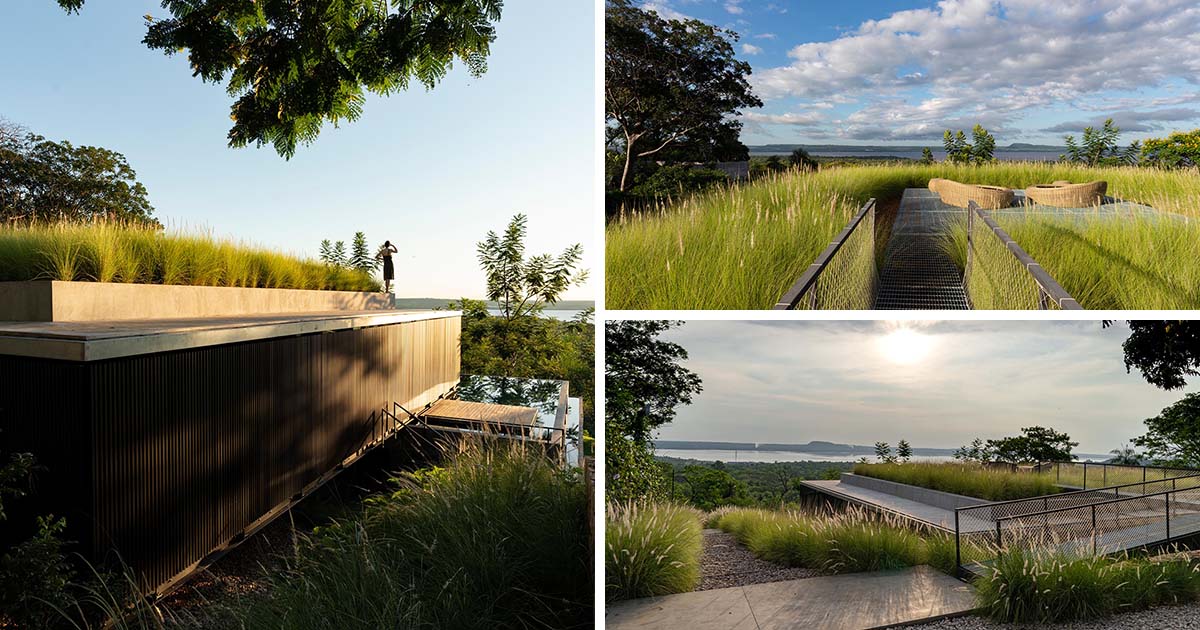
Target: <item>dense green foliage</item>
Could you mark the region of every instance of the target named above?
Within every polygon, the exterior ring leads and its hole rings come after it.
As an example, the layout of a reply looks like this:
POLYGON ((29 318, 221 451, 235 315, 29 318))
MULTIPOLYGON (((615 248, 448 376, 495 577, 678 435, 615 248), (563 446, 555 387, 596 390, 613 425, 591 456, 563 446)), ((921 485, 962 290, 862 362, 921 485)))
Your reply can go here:
POLYGON ((837 479, 841 473, 850 471, 854 465, 850 462, 796 461, 770 463, 758 462, 705 462, 696 460, 657 456, 659 461, 669 467, 664 473, 673 476, 675 500, 688 502, 695 507, 708 510, 728 505, 746 505, 775 506, 801 500, 804 491, 798 482, 802 480, 837 479), (688 469, 700 469, 720 472, 725 476, 698 475, 693 472, 693 477, 701 481, 720 481, 720 483, 710 483, 699 493, 694 491, 687 473, 688 469), (693 495, 708 499, 704 506, 694 500, 693 495), (713 489, 727 491, 713 494, 713 489))
POLYGON ((1077 143, 1073 135, 1067 135, 1064 139, 1068 153, 1060 157, 1062 160, 1074 163, 1080 163, 1090 166, 1114 166, 1130 164, 1136 164, 1142 150, 1138 142, 1134 142, 1125 149, 1119 149, 1118 142, 1120 131, 1111 118, 1105 120, 1102 128, 1098 129, 1089 126, 1084 129, 1081 143, 1077 143))
POLYGON ((688 358, 687 350, 675 343, 660 339, 661 334, 683 323, 663 320, 618 320, 605 323, 605 371, 607 420, 620 434, 641 442, 648 441, 655 429, 673 420, 678 406, 691 404, 692 396, 703 391, 700 377, 680 364, 688 358))
MULTIPOLYGON (((932 177, 1017 188, 1059 180, 1078 181, 1107 180, 1111 195, 1178 214, 1200 217, 1200 174, 1193 170, 1168 171, 1127 167, 1090 168, 1060 163, 995 162, 983 165, 956 165, 944 163, 929 165, 911 163, 864 167, 825 168, 815 173, 790 173, 711 190, 642 213, 622 215, 608 225, 606 236, 606 304, 613 309, 759 309, 771 307, 869 198, 898 199, 905 187, 926 187, 932 177)), ((1088 308, 1193 308, 1200 304, 1200 226, 1193 221, 1124 217, 1113 220, 1097 217, 1052 221, 1041 215, 1022 219, 1009 214, 997 216, 1002 226, 1073 295, 1088 308)), ((965 252, 965 231, 957 231, 953 252, 965 252)))
POLYGON ((1147 382, 1166 390, 1181 389, 1187 384, 1187 377, 1200 375, 1200 322, 1193 320, 1162 320, 1158 321, 1129 321, 1130 335, 1123 344, 1124 359, 1127 372, 1134 368, 1139 370, 1147 382))
MULTIPOLYGON (((302 0, 291 2, 247 2, 240 0, 164 1, 171 17, 148 19, 144 45, 169 55, 186 52, 191 72, 206 82, 226 83, 226 91, 236 99, 229 114, 234 123, 228 135, 230 147, 271 144, 280 155, 291 158, 299 143, 312 143, 326 122, 354 121, 362 114, 367 92, 382 95, 407 89, 413 81, 431 90, 459 60, 473 76, 483 75, 502 7, 501 0, 424 0, 400 3, 371 0, 302 0)), ((85 0, 56 0, 67 12, 79 12, 85 0)))
POLYGON ((0 119, 0 222, 85 221, 100 219, 157 225, 146 189, 136 178, 136 174, 122 154, 101 147, 76 146, 69 142, 53 142, 0 119))
POLYGON ((733 115, 742 107, 761 107, 762 103, 753 93, 747 79, 751 71, 750 64, 737 59, 733 46, 738 35, 699 20, 667 20, 626 0, 607 0, 605 27, 605 121, 611 130, 609 146, 623 155, 620 177, 614 178, 615 189, 624 192, 634 184, 630 176, 636 161, 658 154, 675 144, 688 146, 688 161, 714 161, 725 159, 728 146, 741 153, 746 150, 735 139, 742 123, 733 115))
POLYGON ((902 464, 884 463, 880 464, 857 464, 852 471, 856 474, 956 494, 993 501, 1000 501, 1048 495, 1060 492, 1052 477, 1033 473, 1017 473, 987 469, 976 465, 947 463, 908 463, 902 464))
POLYGON ((610 503, 606 515, 605 540, 605 591, 607 601, 662 595, 690 591, 698 584, 700 577, 700 558, 703 546, 701 515, 693 509, 670 503, 610 503))
POLYGON ((840 512, 828 509, 783 511, 735 508, 715 513, 710 523, 734 536, 760 558, 787 566, 800 566, 832 573, 847 573, 893 569, 929 564, 945 572, 954 571, 954 542, 951 536, 933 532, 921 532, 905 526, 893 517, 880 515, 855 508, 840 512))
POLYGON ((622 435, 611 423, 607 423, 605 437, 605 462, 606 476, 605 499, 610 502, 627 503, 637 501, 667 501, 672 495, 670 467, 662 464, 655 459, 652 443, 633 440, 622 435))
MULTIPOLYGON (((943 145, 947 155, 947 161, 956 164, 983 164, 994 161, 995 140, 987 130, 977 123, 972 131, 972 142, 967 142, 964 131, 959 130, 953 134, 950 129, 945 131, 943 137, 943 145)), ((923 152, 922 162, 926 164, 932 163, 932 153, 926 148, 923 152)))
POLYGON ((593 577, 587 518, 587 493, 576 471, 564 472, 542 453, 517 446, 483 445, 455 457, 443 470, 415 479, 410 476, 396 493, 373 498, 352 518, 340 520, 303 540, 283 571, 273 574, 266 592, 217 607, 213 627, 318 629, 337 619, 338 628, 363 629, 410 627, 473 628, 518 627, 585 627, 592 619, 593 577))
POLYGON ((1144 449, 1145 455, 1160 465, 1191 467, 1200 466, 1200 393, 1189 393, 1185 397, 1162 410, 1159 415, 1145 420, 1147 434, 1133 439, 1134 444, 1144 449))
POLYGON ((989 450, 996 461, 1016 463, 1031 463, 1069 461, 1077 459, 1070 451, 1079 443, 1071 441, 1068 435, 1050 428, 1036 426, 1021 428, 1021 435, 987 441, 989 450))
POLYGON ((1145 165, 1166 168, 1194 168, 1200 166, 1200 128, 1189 132, 1176 132, 1171 134, 1166 138, 1152 138, 1145 141, 1142 148, 1141 163, 1145 165))
POLYGON ((561 379, 569 381, 571 395, 581 397, 583 404, 582 416, 585 430, 593 435, 595 376, 594 360, 595 346, 595 325, 591 322, 592 310, 585 311, 577 318, 567 321, 528 314, 512 318, 489 315, 485 301, 465 299, 448 304, 450 308, 462 311, 461 353, 462 371, 467 374, 524 378, 561 379))
POLYGON ((1046 551, 1006 550, 975 584, 982 612, 999 621, 1024 624, 1031 623, 1055 624, 1144 609, 1152 606, 1190 601, 1200 596, 1200 567, 1186 555, 1153 560, 1128 556, 1070 557, 1046 551))
POLYGON ((0 225, 0 281, 62 280, 214 286, 376 291, 379 284, 367 274, 299 258, 274 250, 200 232, 170 232, 114 222, 35 224, 30 226, 0 225))
POLYGON ((504 317, 510 320, 531 315, 538 315, 544 306, 559 301, 563 292, 574 286, 582 285, 587 279, 587 271, 578 268, 583 253, 581 245, 577 243, 566 248, 557 256, 542 254, 526 258, 524 241, 527 234, 527 216, 518 213, 510 221, 502 236, 490 230, 484 240, 477 243, 477 256, 486 278, 486 299, 497 301, 504 317))

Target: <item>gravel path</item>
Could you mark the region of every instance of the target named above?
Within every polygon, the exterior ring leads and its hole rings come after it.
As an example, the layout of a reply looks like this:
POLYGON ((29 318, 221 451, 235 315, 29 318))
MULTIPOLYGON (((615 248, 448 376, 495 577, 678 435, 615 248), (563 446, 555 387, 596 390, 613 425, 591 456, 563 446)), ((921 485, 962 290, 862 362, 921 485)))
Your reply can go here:
POLYGON ((736 541, 732 535, 716 529, 705 529, 703 533, 704 537, 704 550, 701 560, 702 576, 701 585, 695 590, 703 590, 814 577, 821 574, 811 569, 786 567, 758 559, 747 549, 736 541))
MULTIPOLYGON (((1052 628, 1061 630, 1200 630, 1200 602, 1173 606, 1162 606, 1144 611, 1117 615, 1093 621, 1049 626, 1032 626, 1036 628, 1052 628)), ((918 625, 910 626, 913 630, 1015 630, 1018 626, 997 623, 977 616, 967 616, 918 625)))

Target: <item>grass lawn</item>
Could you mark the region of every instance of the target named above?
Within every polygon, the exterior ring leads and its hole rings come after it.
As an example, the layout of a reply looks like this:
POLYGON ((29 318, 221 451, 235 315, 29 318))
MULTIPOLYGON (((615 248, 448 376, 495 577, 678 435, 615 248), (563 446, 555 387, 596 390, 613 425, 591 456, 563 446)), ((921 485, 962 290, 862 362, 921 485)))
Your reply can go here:
POLYGON ((1060 489, 1056 486, 1053 474, 1013 473, 1005 471, 989 470, 979 466, 953 463, 902 463, 898 464, 856 464, 853 470, 855 474, 992 501, 1000 501, 1042 496, 1059 493, 1060 489))
MULTIPOLYGON (((1086 308, 1200 308, 1200 179, 1197 170, 1165 171, 1129 167, 1093 168, 1051 163, 999 162, 983 166, 898 164, 831 168, 815 173, 791 172, 693 195, 649 212, 619 216, 606 229, 606 301, 611 309, 769 309, 869 197, 887 201, 899 198, 905 187, 925 187, 933 177, 1016 188, 1062 179, 1079 182, 1101 179, 1109 182, 1108 194, 1188 217, 1186 221, 1136 219, 1083 221, 1007 220, 1002 225, 1086 308)), ((876 227, 877 248, 891 229, 883 219, 876 227)), ((953 237, 947 247, 957 248, 953 237)))
POLYGON ((238 287, 378 291, 381 285, 367 273, 332 266, 228 238, 220 238, 204 232, 164 231, 129 225, 99 222, 40 224, 29 226, 0 225, 0 281, 58 280, 238 287))

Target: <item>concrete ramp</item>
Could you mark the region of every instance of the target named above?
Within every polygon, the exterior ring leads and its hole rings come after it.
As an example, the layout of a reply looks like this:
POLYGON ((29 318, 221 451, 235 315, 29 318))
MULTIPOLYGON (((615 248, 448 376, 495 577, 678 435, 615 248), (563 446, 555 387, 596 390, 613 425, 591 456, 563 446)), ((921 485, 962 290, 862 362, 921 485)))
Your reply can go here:
POLYGON ((860 630, 900 626, 967 614, 975 608, 974 594, 970 586, 926 566, 901 570, 828 576, 727 588, 618 602, 607 607, 605 627, 611 630, 648 629, 678 630, 775 629, 809 628, 827 630, 860 630))

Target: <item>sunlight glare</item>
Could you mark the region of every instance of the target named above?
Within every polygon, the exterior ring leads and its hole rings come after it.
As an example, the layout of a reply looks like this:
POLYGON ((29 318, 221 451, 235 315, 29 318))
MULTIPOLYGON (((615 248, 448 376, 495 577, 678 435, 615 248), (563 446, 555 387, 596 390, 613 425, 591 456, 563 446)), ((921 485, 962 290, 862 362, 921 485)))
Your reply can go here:
POLYGON ((917 363, 926 357, 931 349, 931 338, 927 335, 918 332, 909 328, 899 328, 888 333, 880 338, 880 350, 886 358, 894 363, 907 365, 917 363))

